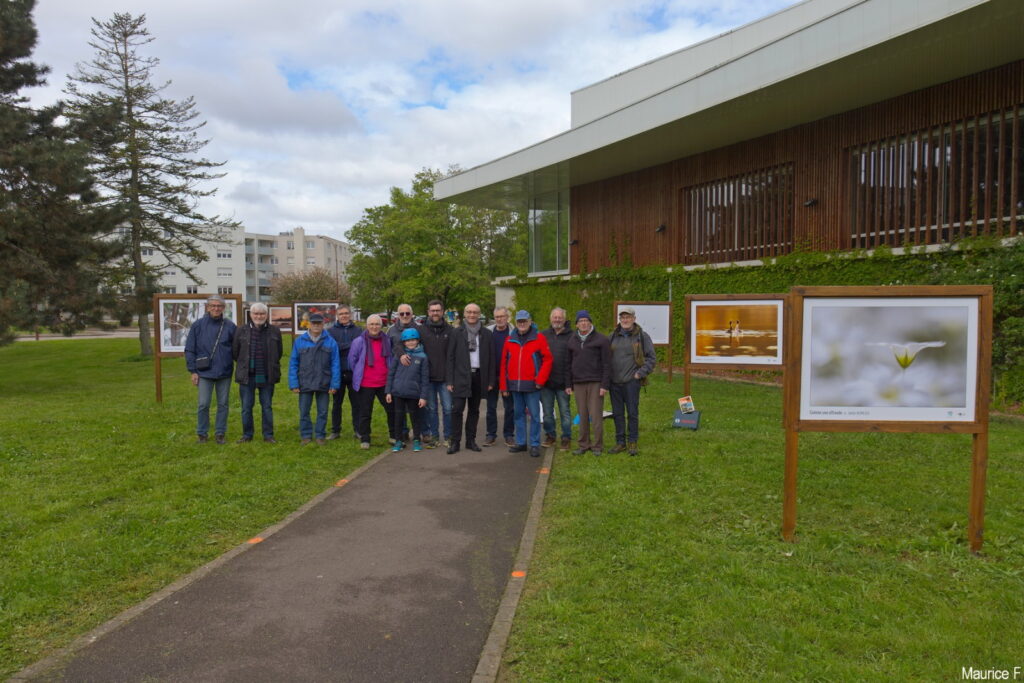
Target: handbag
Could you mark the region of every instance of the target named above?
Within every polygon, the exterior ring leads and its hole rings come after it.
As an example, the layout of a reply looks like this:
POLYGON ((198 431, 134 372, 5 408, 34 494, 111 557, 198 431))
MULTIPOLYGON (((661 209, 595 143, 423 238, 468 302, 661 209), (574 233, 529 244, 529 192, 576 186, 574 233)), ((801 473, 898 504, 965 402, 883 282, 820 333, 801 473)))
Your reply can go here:
POLYGON ((209 369, 212 365, 213 359, 215 358, 221 336, 224 326, 224 321, 222 321, 215 342, 212 354, 209 356, 203 356, 195 358, 194 366, 197 371, 204 371, 209 369))

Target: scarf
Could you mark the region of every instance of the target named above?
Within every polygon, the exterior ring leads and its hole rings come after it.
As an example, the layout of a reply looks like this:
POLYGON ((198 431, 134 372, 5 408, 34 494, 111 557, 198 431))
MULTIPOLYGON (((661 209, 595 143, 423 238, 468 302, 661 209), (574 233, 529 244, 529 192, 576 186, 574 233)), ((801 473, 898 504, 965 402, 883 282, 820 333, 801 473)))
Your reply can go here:
POLYGON ((382 340, 383 332, 379 334, 375 337, 367 331, 364 333, 366 337, 366 364, 370 367, 374 367, 375 363, 373 349, 373 340, 382 340))
POLYGON ((585 342, 588 337, 593 333, 594 329, 592 326, 590 333, 589 331, 586 335, 585 335, 580 332, 578 328, 577 329, 577 334, 578 336, 581 340, 581 344, 585 342))
POLYGON ((482 325, 479 321, 474 325, 472 325, 467 322, 463 322, 463 327, 465 328, 469 345, 468 347, 470 352, 477 351, 478 347, 478 338, 482 325))
POLYGON ((249 374, 253 378, 254 386, 265 386, 267 382, 267 345, 265 336, 268 323, 258 326, 250 323, 251 331, 249 341, 249 374))

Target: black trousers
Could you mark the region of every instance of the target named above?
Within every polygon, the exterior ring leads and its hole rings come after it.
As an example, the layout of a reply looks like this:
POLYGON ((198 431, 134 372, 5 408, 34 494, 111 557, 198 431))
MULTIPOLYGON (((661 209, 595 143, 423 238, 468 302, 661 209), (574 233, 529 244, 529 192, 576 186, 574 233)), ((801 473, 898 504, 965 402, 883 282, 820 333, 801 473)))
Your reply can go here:
POLYGON ((347 390, 350 408, 352 430, 356 432, 358 425, 358 411, 357 406, 356 393, 352 387, 352 374, 350 370, 342 373, 342 382, 340 388, 334 395, 332 403, 331 418, 331 431, 336 434, 341 432, 341 426, 342 406, 347 390))
POLYGON ((468 397, 453 397, 452 422, 452 440, 461 441, 464 430, 466 443, 475 442, 479 420, 481 399, 484 392, 482 385, 483 380, 479 371, 473 371, 470 385, 472 394, 468 397), (463 420, 463 413, 465 409, 465 420, 463 420))
POLYGON ((385 387, 363 387, 357 393, 357 399, 359 403, 358 414, 359 412, 358 432, 362 442, 370 442, 371 428, 374 398, 385 408, 390 438, 394 440, 395 438, 391 404, 386 403, 385 396, 386 396, 385 387))
POLYGON ((406 419, 406 415, 410 415, 413 431, 413 438, 417 440, 421 439, 421 427, 422 421, 421 410, 418 405, 420 398, 405 398, 392 395, 393 416, 392 435, 400 435, 407 428, 406 419))

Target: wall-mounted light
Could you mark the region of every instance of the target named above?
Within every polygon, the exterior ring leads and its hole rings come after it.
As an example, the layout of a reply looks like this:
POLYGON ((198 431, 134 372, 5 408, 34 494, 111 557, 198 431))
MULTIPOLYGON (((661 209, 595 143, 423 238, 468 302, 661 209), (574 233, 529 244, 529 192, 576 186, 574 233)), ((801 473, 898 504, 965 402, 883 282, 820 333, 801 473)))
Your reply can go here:
POLYGON ((818 199, 816 198, 811 198, 807 200, 803 203, 804 208, 805 207, 812 207, 818 204, 818 199))
POLYGON ((660 224, 655 230, 656 233, 661 233, 665 231, 666 229, 666 225, 664 224, 660 224))
POLYGON ((579 240, 577 239, 572 239, 569 244, 571 246, 575 246, 579 244, 579 240))

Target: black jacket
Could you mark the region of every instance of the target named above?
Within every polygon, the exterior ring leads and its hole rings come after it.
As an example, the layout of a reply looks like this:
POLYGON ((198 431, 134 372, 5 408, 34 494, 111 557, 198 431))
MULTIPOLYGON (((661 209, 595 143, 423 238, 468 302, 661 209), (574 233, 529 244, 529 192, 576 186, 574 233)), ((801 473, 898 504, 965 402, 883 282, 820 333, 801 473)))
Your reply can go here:
MULTIPOLYGON (((464 326, 453 330, 449 342, 445 384, 453 387, 451 396, 467 398, 472 394, 471 388, 472 374, 468 336, 464 326)), ((482 326, 478 337, 480 385, 481 393, 486 392, 489 386, 493 386, 494 368, 493 345, 490 330, 482 326)))
POLYGON ((568 344, 569 374, 569 386, 573 386, 577 383, 600 382, 601 388, 610 389, 612 368, 610 344, 609 339, 595 330, 587 338, 585 342, 580 337, 578 333, 573 333, 568 344))
MULTIPOLYGON (((235 373, 235 381, 240 384, 249 384, 249 369, 250 339, 255 330, 251 322, 243 325, 238 326, 232 341, 232 356, 236 362, 235 373)), ((280 362, 283 352, 281 332, 278 327, 265 322, 262 334, 266 349, 267 377, 269 385, 279 383, 281 377, 280 362)))
POLYGON ((575 332, 566 324, 561 333, 556 333, 554 329, 550 327, 540 333, 547 339, 552 358, 552 368, 551 373, 544 387, 548 389, 563 390, 569 385, 569 380, 567 346, 569 339, 575 332))
POLYGON ((431 382, 446 382, 446 368, 448 360, 448 346, 455 330, 447 321, 442 321, 442 325, 435 327, 428 321, 419 327, 420 339, 429 360, 431 382))
POLYGON ((342 373, 352 371, 348 364, 348 352, 352 342, 356 337, 360 336, 363 330, 353 322, 343 326, 340 322, 336 322, 325 330, 334 338, 338 346, 342 373))

